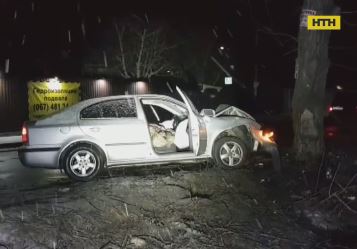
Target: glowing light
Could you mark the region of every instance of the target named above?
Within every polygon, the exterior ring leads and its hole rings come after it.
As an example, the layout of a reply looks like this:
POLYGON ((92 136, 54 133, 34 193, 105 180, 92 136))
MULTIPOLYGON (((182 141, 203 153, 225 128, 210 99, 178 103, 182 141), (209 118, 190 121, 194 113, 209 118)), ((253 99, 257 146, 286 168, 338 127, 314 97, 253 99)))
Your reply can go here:
POLYGON ((98 79, 97 81, 96 79, 96 84, 101 88, 105 87, 105 86, 108 82, 104 79, 98 79))
POLYGON ((218 49, 223 50, 226 48, 224 46, 219 46, 221 47, 218 49))
POLYGON ((232 77, 225 77, 225 85, 232 85, 233 80, 232 77))
POLYGON ((145 88, 145 84, 146 86, 145 82, 140 81, 138 82, 137 83, 138 88, 142 89, 145 88))
POLYGON ((28 130, 27 126, 24 124, 22 128, 22 132, 21 137, 22 139, 22 143, 27 144, 28 144, 29 141, 28 130))
POLYGON ((336 88, 337 90, 342 91, 343 89, 344 88, 340 85, 337 85, 336 88))
POLYGON ((259 135, 264 141, 273 143, 274 142, 273 140, 274 132, 272 131, 267 131, 263 132, 261 129, 259 132, 259 135))
POLYGON ((48 80, 48 88, 51 90, 57 90, 61 89, 61 84, 58 78, 59 77, 55 77, 48 80))
POLYGON ((108 96, 110 94, 109 91, 108 85, 109 83, 107 80, 102 78, 103 79, 98 79, 94 81, 94 84, 95 86, 98 90, 99 96, 108 96))
POLYGON ((333 137, 335 134, 333 132, 329 132, 326 134, 330 137, 333 137))
POLYGON ((330 106, 329 108, 329 112, 336 111, 343 111, 344 109, 344 107, 342 106, 330 106))
POLYGON ((261 142, 275 143, 274 140, 274 132, 269 130, 260 130, 253 128, 252 131, 253 136, 254 134, 255 139, 261 142))
POLYGON ((139 94, 142 94, 147 92, 147 85, 146 83, 142 81, 138 81, 137 83, 136 81, 136 86, 139 94))

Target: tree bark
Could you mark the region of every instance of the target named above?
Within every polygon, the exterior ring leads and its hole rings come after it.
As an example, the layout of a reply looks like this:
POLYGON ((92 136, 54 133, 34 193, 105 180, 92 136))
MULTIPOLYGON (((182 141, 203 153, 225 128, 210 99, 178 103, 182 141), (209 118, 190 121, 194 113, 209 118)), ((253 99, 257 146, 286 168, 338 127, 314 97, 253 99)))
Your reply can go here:
MULTIPOLYGON (((301 161, 312 161, 319 159, 324 149, 324 114, 326 113, 325 98, 325 92, 327 75, 330 64, 328 53, 328 48, 331 31, 311 31, 304 27, 300 27, 298 41, 297 76, 292 103, 293 115, 294 141, 294 145, 297 159, 301 161)), ((333 0, 305 0, 302 9, 315 10, 317 15, 330 15, 339 13, 339 8, 335 6, 333 0)))

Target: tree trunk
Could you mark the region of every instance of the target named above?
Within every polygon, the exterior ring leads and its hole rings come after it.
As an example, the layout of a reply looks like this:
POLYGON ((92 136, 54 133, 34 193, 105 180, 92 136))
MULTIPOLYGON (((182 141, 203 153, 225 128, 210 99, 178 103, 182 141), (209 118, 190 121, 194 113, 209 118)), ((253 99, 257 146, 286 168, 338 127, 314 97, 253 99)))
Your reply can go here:
MULTIPOLYGON (((325 96, 326 79, 330 63, 328 56, 328 48, 331 31, 310 31, 305 27, 300 27, 298 42, 297 75, 292 105, 293 111, 294 141, 294 145, 297 159, 305 162, 318 159, 321 155, 324 148, 324 114, 326 113, 325 96)), ((338 13, 339 9, 334 4, 333 0, 304 0, 303 9, 311 10, 315 10, 317 15, 329 15, 338 13)))

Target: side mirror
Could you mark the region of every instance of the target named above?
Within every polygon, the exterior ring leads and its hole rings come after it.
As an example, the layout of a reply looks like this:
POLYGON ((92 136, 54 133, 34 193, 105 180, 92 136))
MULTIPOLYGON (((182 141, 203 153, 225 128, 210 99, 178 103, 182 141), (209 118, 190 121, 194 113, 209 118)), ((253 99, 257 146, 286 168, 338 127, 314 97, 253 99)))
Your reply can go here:
POLYGON ((216 113, 215 114, 215 110, 211 109, 202 109, 200 113, 201 115, 210 117, 214 117, 216 113))

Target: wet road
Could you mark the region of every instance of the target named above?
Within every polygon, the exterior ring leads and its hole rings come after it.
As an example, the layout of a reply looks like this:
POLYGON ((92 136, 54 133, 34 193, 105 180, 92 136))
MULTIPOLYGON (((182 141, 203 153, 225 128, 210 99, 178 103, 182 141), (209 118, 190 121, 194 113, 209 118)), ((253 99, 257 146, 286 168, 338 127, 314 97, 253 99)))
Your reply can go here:
POLYGON ((49 185, 55 184, 59 182, 69 181, 67 177, 58 170, 31 169, 23 167, 19 160, 16 150, 12 150, 8 151, 4 150, 0 152, 0 190, 11 190, 17 189, 19 190, 26 189, 43 187, 49 185))
POLYGON ((253 177, 250 170, 225 171, 217 168, 195 166, 195 170, 160 170, 157 175, 153 170, 138 169, 138 172, 118 171, 118 177, 106 177, 83 183, 73 183, 63 174, 57 170, 28 169, 23 167, 18 159, 16 151, 0 152, 0 244, 8 248, 136 248, 220 248, 303 248, 310 248, 315 242, 315 236, 287 218, 267 194, 266 186, 253 177), (141 246, 135 244, 140 240, 141 246))
POLYGON ((87 183, 74 183, 58 170, 29 169, 22 166, 15 151, 0 151, 0 244, 9 245, 9 248, 54 248, 54 243, 59 248, 102 248, 109 240, 122 245, 128 233, 142 236, 148 248, 163 248, 155 243, 166 243, 174 246, 166 248, 188 248, 205 247, 210 242, 210 248, 237 248, 238 244, 243 248, 341 248, 322 244, 328 238, 316 236, 308 227, 304 227, 294 219, 289 218, 279 203, 284 203, 269 185, 262 184, 261 178, 256 175, 256 170, 225 171, 210 167, 191 167, 187 170, 165 168, 157 170, 141 168, 124 172, 120 170, 117 175, 107 176, 87 183), (187 240, 192 246, 181 246, 187 240), (158 234, 160 239, 151 240, 158 234), (116 232, 112 233, 114 227, 116 232))

